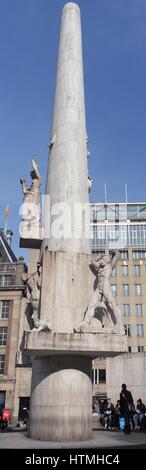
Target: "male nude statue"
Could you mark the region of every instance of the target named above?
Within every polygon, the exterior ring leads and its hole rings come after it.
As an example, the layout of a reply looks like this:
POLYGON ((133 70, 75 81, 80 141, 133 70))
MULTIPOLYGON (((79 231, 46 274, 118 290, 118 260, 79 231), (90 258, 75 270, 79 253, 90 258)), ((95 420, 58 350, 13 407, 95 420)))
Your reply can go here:
POLYGON ((110 279, 112 271, 116 264, 118 257, 118 252, 112 251, 111 253, 99 255, 98 257, 92 257, 92 263, 90 266, 91 271, 92 271, 96 278, 94 285, 94 291, 91 296, 89 300, 89 304, 84 316, 83 320, 75 331, 78 331, 78 328, 82 327, 87 324, 90 325, 91 321, 94 316, 95 308, 102 308, 102 327, 104 327, 105 322, 106 318, 109 314, 113 324, 113 332, 120 331, 124 333, 124 329, 122 323, 122 318, 121 313, 116 304, 112 293, 110 283, 110 279))

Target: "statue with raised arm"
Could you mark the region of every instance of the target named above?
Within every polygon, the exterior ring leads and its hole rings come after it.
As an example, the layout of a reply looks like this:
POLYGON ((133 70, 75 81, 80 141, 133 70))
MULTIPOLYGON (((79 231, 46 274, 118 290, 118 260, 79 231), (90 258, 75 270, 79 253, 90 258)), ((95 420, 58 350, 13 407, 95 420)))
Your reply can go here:
MULTIPOLYGON (((90 266, 91 271, 95 276, 94 287, 93 292, 89 300, 89 304, 85 312, 83 321, 73 330, 76 332, 80 331, 83 332, 90 331, 90 326, 94 317, 96 318, 96 311, 97 313, 97 318, 99 309, 101 313, 101 322, 98 321, 98 331, 106 331, 111 332, 120 333, 124 334, 124 328, 122 322, 122 316, 120 311, 115 302, 112 292, 110 284, 110 279, 112 271, 116 264, 118 257, 118 253, 112 251, 111 253, 99 255, 98 257, 93 257, 92 262, 90 266)), ((92 326, 91 329, 92 332, 92 326)))
POLYGON ((41 331, 46 330, 52 331, 51 330, 51 323, 45 320, 40 321, 39 315, 40 299, 41 279, 40 271, 38 268, 37 272, 31 274, 27 274, 23 273, 22 276, 21 276, 26 285, 25 297, 27 298, 27 303, 30 304, 31 308, 31 318, 33 322, 33 330, 41 331))
POLYGON ((24 196, 21 215, 22 215, 22 221, 27 221, 34 224, 39 224, 40 220, 40 195, 41 181, 41 177, 38 169, 36 160, 32 159, 32 169, 30 173, 31 179, 31 184, 30 188, 27 188, 25 179, 24 178, 20 178, 20 183, 21 183, 24 196))

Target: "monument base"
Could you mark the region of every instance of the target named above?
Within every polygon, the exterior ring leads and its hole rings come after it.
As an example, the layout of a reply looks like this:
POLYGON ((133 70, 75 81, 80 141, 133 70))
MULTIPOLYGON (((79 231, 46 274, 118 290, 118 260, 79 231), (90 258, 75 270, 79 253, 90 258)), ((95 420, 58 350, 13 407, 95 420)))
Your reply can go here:
POLYGON ((90 356, 92 359, 98 357, 111 357, 127 352, 127 336, 112 333, 108 334, 102 333, 61 333, 29 331, 25 331, 23 339, 23 353, 27 355, 31 355, 39 357, 45 356, 66 355, 71 355, 90 356))
POLYGON ((92 361, 90 357, 76 356, 56 355, 56 356, 37 358, 33 360, 32 375, 32 386, 30 410, 30 415, 29 434, 31 438, 36 439, 50 441, 83 441, 92 438, 92 375, 92 361))

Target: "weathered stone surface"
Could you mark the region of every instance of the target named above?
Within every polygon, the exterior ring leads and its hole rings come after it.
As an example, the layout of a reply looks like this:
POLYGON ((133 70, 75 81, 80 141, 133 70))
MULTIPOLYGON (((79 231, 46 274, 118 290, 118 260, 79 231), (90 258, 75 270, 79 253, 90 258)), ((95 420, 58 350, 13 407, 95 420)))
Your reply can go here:
POLYGON ((25 354, 41 356, 46 356, 58 354, 66 355, 87 355, 93 358, 102 356, 100 357, 114 356, 127 351, 127 340, 125 335, 125 337, 115 334, 107 334, 77 333, 67 334, 63 333, 41 332, 34 331, 32 332, 25 332, 24 341, 24 345, 23 345, 25 354))
POLYGON ((92 434, 92 379, 92 363, 90 358, 77 356, 57 356, 55 357, 45 358, 36 358, 33 362, 32 389, 31 398, 31 406, 30 410, 31 416, 29 433, 31 438, 52 441, 60 441, 85 440, 91 438, 92 434))

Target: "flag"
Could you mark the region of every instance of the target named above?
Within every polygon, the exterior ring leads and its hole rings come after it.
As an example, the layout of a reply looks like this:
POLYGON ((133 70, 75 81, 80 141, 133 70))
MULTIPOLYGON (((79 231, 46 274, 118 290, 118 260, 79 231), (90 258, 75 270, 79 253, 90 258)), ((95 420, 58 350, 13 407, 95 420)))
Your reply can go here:
POLYGON ((9 206, 8 206, 6 207, 5 207, 4 211, 5 217, 8 217, 8 212, 9 206))

